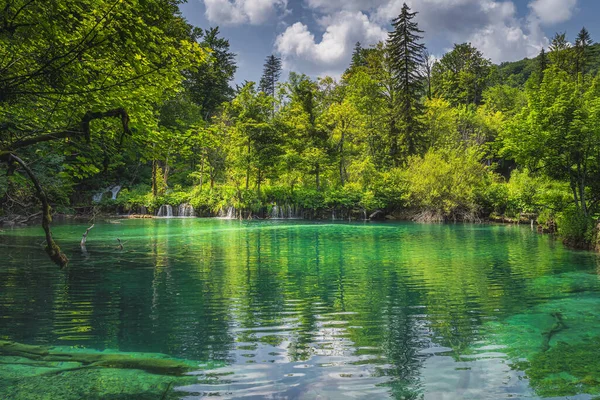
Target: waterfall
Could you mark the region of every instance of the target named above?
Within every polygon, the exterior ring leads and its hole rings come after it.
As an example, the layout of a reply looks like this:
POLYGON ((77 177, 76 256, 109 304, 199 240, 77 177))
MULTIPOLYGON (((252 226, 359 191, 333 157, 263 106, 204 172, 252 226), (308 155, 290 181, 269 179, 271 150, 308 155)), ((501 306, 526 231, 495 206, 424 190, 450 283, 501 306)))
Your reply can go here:
POLYGON ((121 185, 116 185, 108 189, 112 194, 112 200, 116 200, 118 194, 122 187, 121 185))
POLYGON ((172 206, 170 205, 162 205, 159 209, 158 213, 157 214, 158 217, 173 217, 173 213, 172 206))
POLYGON ((274 205, 271 210, 270 219, 297 219, 301 218, 297 209, 295 205, 286 204, 282 206, 274 205))
POLYGON ((144 215, 147 214, 147 209, 146 207, 142 205, 141 207, 140 205, 140 214, 144 215))
POLYGON ((219 210, 218 214, 218 218, 225 219, 235 219, 236 217, 236 211, 234 207, 228 207, 226 213, 223 208, 219 210))
POLYGON ((194 210, 193 206, 188 203, 183 203, 179 205, 178 210, 178 216, 181 217, 193 217, 194 215, 194 210))
POLYGON ((335 210, 332 210, 332 221, 335 221, 336 219, 335 210))
POLYGON ((110 192, 111 194, 111 198, 112 200, 116 200, 117 196, 120 191, 122 187, 121 185, 116 185, 112 186, 108 187, 110 188, 103 189, 92 196, 92 201, 95 203, 100 203, 105 193, 110 192))

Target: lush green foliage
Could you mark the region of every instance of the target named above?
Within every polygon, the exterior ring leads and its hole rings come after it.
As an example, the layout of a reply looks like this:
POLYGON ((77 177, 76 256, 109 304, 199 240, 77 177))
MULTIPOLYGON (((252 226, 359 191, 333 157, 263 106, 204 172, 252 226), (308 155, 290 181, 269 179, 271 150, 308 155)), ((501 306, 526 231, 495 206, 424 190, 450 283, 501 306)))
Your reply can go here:
MULTIPOLYGON (((93 194, 118 184, 124 187, 116 201, 105 198, 98 205, 111 212, 157 212, 161 205, 191 204, 199 215, 216 215, 235 208, 237 217, 280 215, 313 218, 381 216, 394 215, 425 220, 482 220, 491 215, 513 218, 534 218, 546 225, 559 221, 560 233, 573 243, 593 242, 600 195, 600 91, 598 49, 584 28, 571 46, 564 35, 556 35, 549 49, 533 59, 495 66, 469 43, 459 44, 437 60, 429 56, 421 42, 424 35, 415 21, 415 12, 404 6, 387 41, 365 49, 357 42, 350 65, 339 81, 326 77, 317 79, 291 72, 287 81, 279 82, 282 61, 273 54, 267 57, 260 83, 247 82, 233 90, 230 85, 236 70, 235 56, 217 28, 202 29, 189 26, 181 16, 176 0, 56 2, 50 5, 22 0, 10 3, 0 37, 1 64, 0 96, 0 153, 19 152, 35 172, 55 208, 66 211, 89 208, 93 194)), ((20 169, 11 165, 0 183, 3 213, 28 211, 37 192, 20 169)))

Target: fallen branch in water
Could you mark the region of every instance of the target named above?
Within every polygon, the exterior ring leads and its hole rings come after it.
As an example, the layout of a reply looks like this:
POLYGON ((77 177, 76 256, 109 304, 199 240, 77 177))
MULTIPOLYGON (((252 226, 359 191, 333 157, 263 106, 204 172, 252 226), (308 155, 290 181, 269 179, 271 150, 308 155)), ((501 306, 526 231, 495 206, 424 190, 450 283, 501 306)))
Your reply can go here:
POLYGON ((89 231, 93 228, 94 228, 95 224, 92 224, 85 232, 82 237, 82 239, 80 245, 81 247, 85 247, 86 242, 89 231))

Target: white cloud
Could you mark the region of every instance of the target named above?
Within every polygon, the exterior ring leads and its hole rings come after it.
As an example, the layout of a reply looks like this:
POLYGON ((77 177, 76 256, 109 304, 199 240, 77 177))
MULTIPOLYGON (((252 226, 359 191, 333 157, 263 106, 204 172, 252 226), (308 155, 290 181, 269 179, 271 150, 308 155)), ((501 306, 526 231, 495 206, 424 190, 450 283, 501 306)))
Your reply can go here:
MULTIPOLYGON (((442 41, 448 42, 449 48, 452 43, 470 42, 494 62, 511 61, 535 55, 547 42, 536 18, 518 18, 516 7, 512 1, 481 0, 406 0, 407 4, 415 11, 419 11, 417 18, 420 28, 424 30, 425 42, 442 41)), ((391 0, 376 10, 375 19, 381 23, 388 19, 399 14, 405 0, 391 0)))
POLYGON ((577 4, 577 0, 534 0, 529 5, 532 11, 539 19, 542 24, 549 25, 560 23, 569 20, 572 16, 575 10, 577 4))
POLYGON ((281 34, 277 38, 275 44, 276 50, 282 55, 285 69, 292 69, 297 68, 303 72, 319 74, 323 69, 339 73, 349 62, 354 44, 359 41, 365 45, 372 44, 385 39, 387 35, 387 31, 377 24, 373 23, 366 14, 359 12, 341 11, 323 18, 319 22, 325 30, 320 41, 316 40, 314 35, 305 24, 297 22, 290 26, 281 34))
POLYGON ((308 7, 322 12, 345 11, 366 11, 373 10, 389 2, 389 0, 306 0, 305 3, 308 7))
POLYGON ((278 10, 285 10, 287 6, 287 0, 204 0, 204 4, 206 10, 205 14, 208 20, 212 22, 229 25, 235 25, 248 23, 252 25, 259 25, 264 23, 275 16, 278 10))
POLYGON ((391 20, 399 15, 404 1, 417 13, 417 21, 424 32, 424 42, 433 46, 439 55, 441 45, 451 49, 453 43, 470 42, 494 62, 512 61, 537 55, 541 48, 548 45, 548 41, 541 27, 570 19, 576 10, 577 0, 529 0, 529 15, 519 15, 514 0, 303 0, 305 5, 313 14, 315 25, 308 22, 297 22, 289 26, 276 39, 275 50, 281 54, 286 69, 294 69, 318 76, 325 71, 338 75, 348 66, 354 42, 359 41, 366 46, 386 39, 391 20))

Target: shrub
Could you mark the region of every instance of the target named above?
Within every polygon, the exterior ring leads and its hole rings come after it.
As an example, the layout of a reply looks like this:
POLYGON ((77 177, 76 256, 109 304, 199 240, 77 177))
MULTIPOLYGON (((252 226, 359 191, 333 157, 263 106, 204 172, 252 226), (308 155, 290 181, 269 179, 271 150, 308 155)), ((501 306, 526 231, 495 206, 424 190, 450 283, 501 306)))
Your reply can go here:
POLYGON ((585 216, 579 209, 572 207, 559 214, 557 221, 558 225, 558 232, 563 242, 571 247, 582 249, 590 249, 596 241, 597 234, 596 223, 595 219, 589 216, 585 216))
POLYGON ((481 209, 480 204, 476 201, 483 197, 486 185, 490 181, 492 173, 481 163, 481 153, 477 148, 457 149, 431 150, 422 157, 410 157, 404 176, 408 187, 407 204, 420 212, 416 219, 423 220, 439 221, 446 220, 477 220, 481 209))

